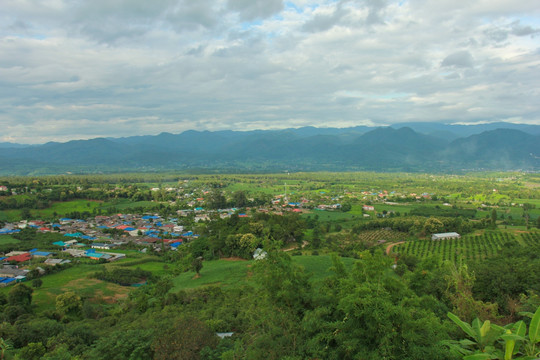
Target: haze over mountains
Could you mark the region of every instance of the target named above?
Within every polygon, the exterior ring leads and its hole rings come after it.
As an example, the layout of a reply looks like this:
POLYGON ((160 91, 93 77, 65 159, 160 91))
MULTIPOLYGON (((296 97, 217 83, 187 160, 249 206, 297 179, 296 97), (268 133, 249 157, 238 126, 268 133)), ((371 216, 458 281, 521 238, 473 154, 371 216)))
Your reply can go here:
POLYGON ((402 123, 388 127, 372 128, 364 126, 348 128, 324 128, 306 127, 295 129, 276 130, 199 132, 191 130, 178 134, 163 133, 153 136, 138 136, 122 138, 101 138, 28 146, 0 142, 0 174, 7 175, 50 174, 70 172, 91 172, 169 170, 274 171, 334 171, 357 170, 393 171, 517 170, 540 171, 540 125, 494 123, 479 125, 449 125, 434 123, 402 123))

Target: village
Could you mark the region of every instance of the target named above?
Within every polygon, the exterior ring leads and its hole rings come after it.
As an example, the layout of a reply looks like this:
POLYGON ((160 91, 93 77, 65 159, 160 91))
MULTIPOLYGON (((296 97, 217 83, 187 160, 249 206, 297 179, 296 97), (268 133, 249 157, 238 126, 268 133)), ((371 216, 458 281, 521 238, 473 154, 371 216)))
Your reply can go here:
MULTIPOLYGON (((29 262, 52 266, 71 263, 70 258, 86 258, 98 261, 112 262, 127 256, 120 249, 127 245, 137 248, 142 252, 150 251, 154 252, 175 251, 180 246, 197 238, 196 225, 201 222, 208 222, 218 218, 223 219, 233 216, 248 217, 255 212, 270 213, 276 215, 282 215, 287 212, 301 214, 313 211, 342 211, 342 203, 335 202, 357 197, 350 193, 340 196, 328 196, 323 192, 318 195, 316 202, 305 197, 283 194, 275 196, 268 206, 250 207, 239 209, 233 207, 215 210, 204 210, 205 197, 210 191, 201 191, 201 194, 190 193, 178 195, 179 199, 188 195, 191 199, 185 204, 191 208, 178 210, 175 218, 165 218, 157 214, 124 214, 98 215, 85 219, 59 218, 54 223, 41 220, 22 220, 5 224, 0 230, 0 236, 16 234, 25 229, 33 229, 38 233, 54 233, 63 235, 64 239, 53 242, 46 250, 32 249, 25 251, 12 251, 0 255, 2 266, 0 270, 0 288, 18 282, 25 281, 30 270, 29 262), (290 202, 288 197, 294 197, 298 199, 290 202)), ((388 196, 395 196, 394 192, 390 193, 386 191, 374 192, 365 191, 358 195, 365 199, 384 202, 388 196)), ((370 217, 370 213, 375 213, 374 205, 362 205, 363 217, 370 217)), ((166 192, 177 191, 173 188, 166 188, 166 192)), ((162 191, 158 188, 151 188, 152 192, 162 191)), ((38 271, 43 272, 42 268, 38 266, 38 271)), ((9 190, 3 186, 2 191, 9 190)))

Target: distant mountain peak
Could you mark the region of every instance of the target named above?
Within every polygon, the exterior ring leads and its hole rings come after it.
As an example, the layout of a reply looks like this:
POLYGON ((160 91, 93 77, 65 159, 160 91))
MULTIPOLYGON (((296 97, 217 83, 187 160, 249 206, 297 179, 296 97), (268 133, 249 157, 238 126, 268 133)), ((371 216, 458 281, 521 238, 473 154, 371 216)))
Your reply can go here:
MULTIPOLYGON (((535 127, 515 128, 496 128, 458 138, 450 143, 451 139, 431 136, 408 124, 400 127, 317 128, 312 126, 279 130, 233 131, 206 131, 189 130, 177 135, 166 132, 154 135, 119 138, 97 138, 85 140, 74 140, 64 143, 51 142, 43 145, 1 148, 2 163, 7 165, 0 166, 0 174, 36 174, 37 168, 44 173, 59 173, 80 169, 85 172, 92 171, 174 170, 181 169, 236 169, 244 171, 273 171, 286 167, 300 171, 344 170, 407 171, 451 171, 457 169, 490 169, 494 170, 517 169, 540 170, 540 159, 529 154, 540 154, 540 135, 534 135, 535 127)), ((443 124, 431 125, 424 129, 445 134, 450 127, 443 124)), ((451 128, 454 134, 462 134, 463 127, 451 128)))

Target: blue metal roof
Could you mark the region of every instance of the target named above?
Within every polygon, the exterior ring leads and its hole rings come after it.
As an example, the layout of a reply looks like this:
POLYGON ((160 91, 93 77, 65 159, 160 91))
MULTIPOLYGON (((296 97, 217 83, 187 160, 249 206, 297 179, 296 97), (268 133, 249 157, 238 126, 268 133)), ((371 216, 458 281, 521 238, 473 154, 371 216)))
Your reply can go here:
POLYGON ((36 251, 32 254, 35 256, 48 256, 52 254, 50 252, 36 251))
POLYGON ((79 237, 83 235, 82 233, 78 232, 76 233, 70 233, 64 234, 64 236, 69 237, 79 237))

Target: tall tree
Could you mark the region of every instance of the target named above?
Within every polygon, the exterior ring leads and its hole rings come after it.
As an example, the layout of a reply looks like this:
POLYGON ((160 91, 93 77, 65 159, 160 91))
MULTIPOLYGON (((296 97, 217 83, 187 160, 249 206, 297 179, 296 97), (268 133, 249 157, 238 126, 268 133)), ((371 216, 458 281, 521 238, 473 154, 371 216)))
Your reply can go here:
POLYGON ((33 289, 22 283, 18 283, 8 292, 8 305, 19 305, 27 307, 31 305, 33 289))
POLYGON ((491 226, 494 230, 497 226, 496 222, 497 220, 497 213, 496 209, 492 209, 491 216, 491 226))

